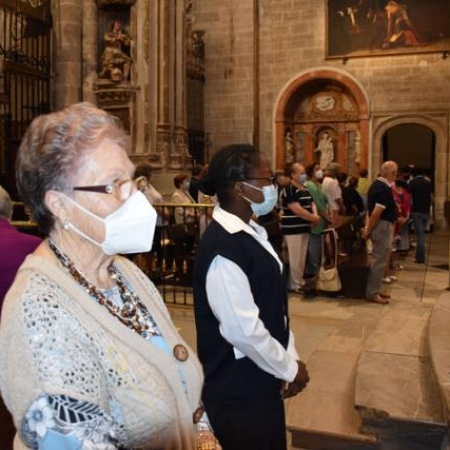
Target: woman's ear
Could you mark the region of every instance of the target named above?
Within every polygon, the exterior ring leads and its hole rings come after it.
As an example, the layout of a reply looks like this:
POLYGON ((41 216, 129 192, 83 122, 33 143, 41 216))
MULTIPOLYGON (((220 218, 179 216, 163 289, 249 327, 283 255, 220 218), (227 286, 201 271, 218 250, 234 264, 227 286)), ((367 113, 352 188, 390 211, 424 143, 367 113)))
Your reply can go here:
POLYGON ((53 215, 63 221, 63 216, 66 210, 64 202, 61 199, 61 193, 57 191, 53 190, 48 190, 45 194, 44 200, 45 204, 50 211, 53 215))
POLYGON ((234 186, 234 192, 238 195, 242 195, 243 191, 243 185, 241 181, 237 181, 234 186))

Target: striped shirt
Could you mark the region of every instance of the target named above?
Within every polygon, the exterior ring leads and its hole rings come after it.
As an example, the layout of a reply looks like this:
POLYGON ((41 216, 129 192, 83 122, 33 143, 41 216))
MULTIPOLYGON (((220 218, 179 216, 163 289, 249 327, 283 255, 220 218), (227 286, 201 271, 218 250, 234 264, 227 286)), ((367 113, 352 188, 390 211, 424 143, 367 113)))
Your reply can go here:
POLYGON ((298 188, 292 183, 282 190, 281 195, 282 213, 280 225, 281 225, 281 230, 283 235, 290 235, 306 233, 311 233, 311 225, 310 221, 304 219, 294 214, 288 205, 291 203, 297 202, 302 207, 312 214, 312 205, 313 201, 310 192, 304 188, 298 188))

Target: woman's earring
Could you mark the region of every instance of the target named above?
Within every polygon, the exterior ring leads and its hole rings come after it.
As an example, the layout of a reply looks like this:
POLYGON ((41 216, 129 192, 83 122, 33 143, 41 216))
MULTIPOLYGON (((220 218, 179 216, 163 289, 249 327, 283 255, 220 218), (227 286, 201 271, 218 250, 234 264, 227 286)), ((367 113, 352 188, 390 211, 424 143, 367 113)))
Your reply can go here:
POLYGON ((62 226, 63 230, 67 231, 70 230, 70 222, 66 220, 64 220, 62 226))

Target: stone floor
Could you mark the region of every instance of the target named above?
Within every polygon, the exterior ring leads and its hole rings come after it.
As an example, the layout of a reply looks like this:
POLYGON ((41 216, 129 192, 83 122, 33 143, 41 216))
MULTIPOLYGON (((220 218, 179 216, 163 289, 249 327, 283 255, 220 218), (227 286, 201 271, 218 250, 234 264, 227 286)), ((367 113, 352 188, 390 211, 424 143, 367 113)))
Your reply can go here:
MULTIPOLYGON (((359 433, 361 419, 354 407, 355 370, 362 350, 368 346, 378 358, 382 352, 386 336, 392 336, 401 326, 421 330, 428 319, 428 309, 449 286, 448 256, 448 239, 445 233, 429 233, 427 237, 428 264, 424 265, 413 264, 414 250, 398 261, 405 267, 396 273, 399 280, 383 287, 392 295, 391 303, 385 306, 366 302, 361 299, 350 299, 319 296, 307 299, 297 294, 290 294, 291 326, 296 337, 296 345, 302 360, 306 361, 312 380, 306 390, 286 405, 288 426, 297 427, 321 434, 329 434, 336 437, 353 435, 361 444, 361 448, 372 448, 369 438, 366 443, 359 433), (409 310, 415 308, 418 314, 408 317, 408 323, 402 323, 402 310, 409 310), (376 327, 389 312, 391 318, 383 322, 385 329, 376 327)), ((195 348, 195 326, 192 308, 170 308, 173 319, 185 339, 195 348)), ((414 342, 398 338, 396 348, 388 350, 399 353, 410 350, 414 342)), ((338 448, 337 443, 335 447, 326 445, 321 448, 338 448)), ((422 339, 419 332, 416 339, 422 339)), ((319 448, 313 446, 303 448, 319 448)))

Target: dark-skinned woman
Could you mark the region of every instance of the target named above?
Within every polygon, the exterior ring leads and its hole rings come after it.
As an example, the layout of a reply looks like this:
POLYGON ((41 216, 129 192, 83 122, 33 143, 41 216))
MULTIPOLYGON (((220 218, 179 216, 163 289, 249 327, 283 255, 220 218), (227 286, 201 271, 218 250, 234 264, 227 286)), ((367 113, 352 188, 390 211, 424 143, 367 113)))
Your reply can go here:
POLYGON ((268 159, 250 144, 228 146, 218 151, 211 159, 207 176, 203 180, 203 191, 209 195, 217 194, 218 203, 215 207, 212 221, 208 226, 198 248, 194 278, 194 290, 198 353, 205 372, 205 383, 202 397, 215 433, 225 450, 257 449, 262 450, 281 450, 286 448, 286 435, 283 398, 295 395, 307 386, 309 379, 305 365, 300 361, 295 348, 293 335, 289 329, 287 294, 282 262, 268 240, 266 231, 254 221, 251 217, 267 214, 274 208, 278 196, 268 159))

